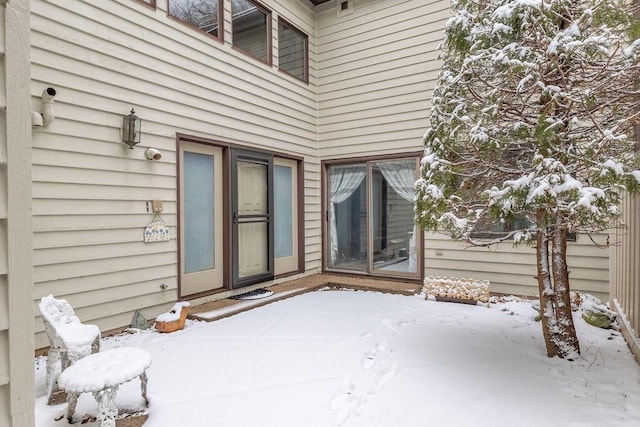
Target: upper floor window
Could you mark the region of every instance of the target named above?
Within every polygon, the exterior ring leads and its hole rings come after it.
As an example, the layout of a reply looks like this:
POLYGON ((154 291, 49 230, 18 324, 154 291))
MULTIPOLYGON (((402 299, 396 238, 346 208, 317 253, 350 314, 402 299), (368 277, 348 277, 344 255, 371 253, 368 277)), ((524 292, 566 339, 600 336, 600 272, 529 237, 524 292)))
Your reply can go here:
POLYGON ((279 68, 289 74, 305 82, 308 82, 308 37, 303 33, 282 19, 279 19, 278 26, 278 40, 279 68))
POLYGON ((144 3, 150 6, 155 8, 156 4, 156 0, 136 0, 142 3, 144 3))
POLYGON ((182 21, 202 31, 221 39, 222 35, 221 25, 222 19, 222 9, 221 4, 222 0, 169 0, 168 11, 169 15, 182 21))
POLYGON ((271 12, 252 0, 232 0, 232 24, 233 46, 254 57, 270 65, 271 63, 271 57, 270 53, 271 47, 271 12))

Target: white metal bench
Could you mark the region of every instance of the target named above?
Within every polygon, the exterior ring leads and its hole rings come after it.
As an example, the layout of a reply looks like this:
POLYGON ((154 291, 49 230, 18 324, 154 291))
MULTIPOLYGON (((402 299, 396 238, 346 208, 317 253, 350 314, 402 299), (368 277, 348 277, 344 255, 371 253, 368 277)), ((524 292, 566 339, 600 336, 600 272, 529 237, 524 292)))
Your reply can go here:
POLYGON ((99 328, 95 325, 81 323, 70 304, 65 299, 57 299, 51 295, 41 298, 39 306, 50 346, 47 358, 46 369, 46 383, 48 403, 52 403, 56 383, 55 370, 57 362, 61 359, 61 371, 63 371, 76 361, 88 355, 99 351, 101 335, 99 328))
POLYGON ((90 355, 78 361, 62 372, 58 380, 60 387, 66 391, 68 404, 67 413, 67 420, 72 424, 78 398, 81 393, 91 392, 98 403, 97 417, 101 427, 115 427, 115 418, 118 412, 115 399, 119 386, 136 378, 140 378, 141 384, 141 393, 146 405, 148 406, 146 369, 151 365, 151 356, 147 351, 132 347, 120 347, 90 355))

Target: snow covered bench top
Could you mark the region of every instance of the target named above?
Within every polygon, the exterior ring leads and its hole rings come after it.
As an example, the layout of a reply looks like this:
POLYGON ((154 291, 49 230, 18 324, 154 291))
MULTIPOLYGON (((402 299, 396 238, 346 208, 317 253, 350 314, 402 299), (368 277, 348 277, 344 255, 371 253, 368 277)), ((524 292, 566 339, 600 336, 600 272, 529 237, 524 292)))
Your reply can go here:
POLYGON ((67 418, 70 424, 74 422, 73 418, 79 394, 91 391, 98 404, 97 418, 100 423, 100 427, 116 427, 115 417, 119 414, 116 405, 116 394, 120 385, 136 378, 140 378, 141 393, 147 406, 149 402, 147 396, 147 379, 146 370, 151 364, 151 355, 146 351, 138 348, 128 347, 121 347, 92 354, 78 361, 63 371, 58 378, 58 383, 68 394, 67 418))
POLYGON ((71 393, 96 392, 109 387, 117 386, 140 376, 151 364, 151 356, 147 351, 132 347, 122 347, 103 351, 88 356, 78 361, 61 373, 58 380, 60 387, 71 393))

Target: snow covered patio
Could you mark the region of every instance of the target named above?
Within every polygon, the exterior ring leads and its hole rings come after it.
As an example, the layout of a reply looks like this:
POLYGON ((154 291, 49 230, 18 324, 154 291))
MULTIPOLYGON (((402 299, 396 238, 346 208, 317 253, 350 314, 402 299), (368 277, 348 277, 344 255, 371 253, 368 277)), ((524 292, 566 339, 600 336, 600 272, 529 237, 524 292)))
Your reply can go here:
MULTIPOLYGON (((282 300, 211 323, 188 321, 184 330, 169 334, 146 331, 103 339, 103 349, 125 346, 141 347, 151 353, 153 361, 148 371, 150 403, 145 427, 272 426, 525 426, 542 425, 565 426, 640 425, 640 370, 619 332, 591 327, 575 316, 582 347, 582 359, 573 362, 546 358, 540 325, 530 303, 513 298, 487 307, 426 301, 423 296, 408 296, 359 291, 319 290, 282 300)), ((69 424, 62 418, 67 404, 47 406, 44 391, 44 358, 36 359, 36 427, 61 427, 69 424)), ((137 381, 123 385, 117 395, 119 407, 135 410, 144 406, 137 381)), ((75 413, 95 415, 96 405, 91 395, 82 395, 75 413)))

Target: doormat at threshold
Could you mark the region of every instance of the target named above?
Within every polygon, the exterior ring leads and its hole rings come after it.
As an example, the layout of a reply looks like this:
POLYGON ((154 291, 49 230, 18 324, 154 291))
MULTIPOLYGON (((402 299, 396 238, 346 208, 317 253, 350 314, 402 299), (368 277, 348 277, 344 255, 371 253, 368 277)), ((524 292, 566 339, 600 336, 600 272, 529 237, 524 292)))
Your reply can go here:
POLYGON ((242 300, 250 300, 264 298, 272 295, 273 291, 262 288, 260 288, 249 292, 237 295, 230 297, 231 299, 242 300))

